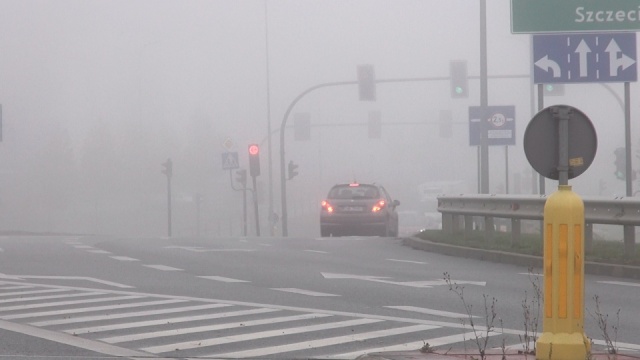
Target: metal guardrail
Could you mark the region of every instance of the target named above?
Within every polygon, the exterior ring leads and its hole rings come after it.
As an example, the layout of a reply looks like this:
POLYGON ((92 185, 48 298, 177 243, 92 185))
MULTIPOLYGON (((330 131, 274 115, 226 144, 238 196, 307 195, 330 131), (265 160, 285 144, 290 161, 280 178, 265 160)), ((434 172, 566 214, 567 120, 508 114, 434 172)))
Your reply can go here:
MULTIPOLYGON (((520 220, 543 220, 544 208, 547 197, 546 195, 494 195, 476 194, 478 195, 459 195, 455 196, 445 195, 438 196, 438 211, 443 215, 443 230, 450 232, 456 232, 460 230, 462 217, 464 217, 464 226, 467 233, 472 230, 472 217, 484 217, 486 236, 490 236, 493 231, 493 218, 504 218, 511 219, 512 231, 512 238, 517 241, 520 236, 520 220)), ((640 226, 640 198, 634 197, 619 197, 615 198, 601 197, 582 197, 585 209, 585 240, 589 242, 592 240, 592 224, 601 224, 622 225, 626 227, 640 226)), ((625 231, 625 242, 635 243, 635 238, 627 238, 634 235, 634 231, 625 231)))

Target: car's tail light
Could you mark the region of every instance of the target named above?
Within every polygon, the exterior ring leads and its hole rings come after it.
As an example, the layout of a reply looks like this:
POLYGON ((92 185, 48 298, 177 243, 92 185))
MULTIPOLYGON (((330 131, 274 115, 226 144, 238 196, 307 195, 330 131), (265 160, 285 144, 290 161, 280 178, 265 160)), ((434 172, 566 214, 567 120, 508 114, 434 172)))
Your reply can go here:
POLYGON ((334 208, 325 200, 324 199, 321 203, 321 205, 322 209, 327 211, 328 213, 332 213, 334 212, 334 208))
POLYGON ((378 212, 382 210, 386 204, 386 201, 384 200, 378 200, 380 201, 376 202, 372 208, 372 212, 378 212))

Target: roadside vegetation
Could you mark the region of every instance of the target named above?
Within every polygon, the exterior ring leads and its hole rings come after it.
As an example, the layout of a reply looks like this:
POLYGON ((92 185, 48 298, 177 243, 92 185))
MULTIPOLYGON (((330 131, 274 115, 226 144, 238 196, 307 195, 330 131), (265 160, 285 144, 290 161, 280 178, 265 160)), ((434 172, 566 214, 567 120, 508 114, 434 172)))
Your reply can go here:
MULTIPOLYGON (((463 233, 453 235, 445 233, 441 230, 425 230, 415 235, 419 238, 439 243, 482 249, 502 251, 537 256, 542 256, 542 237, 538 234, 522 234, 519 242, 513 244, 509 233, 504 233, 498 232, 494 233, 494 238, 490 240, 484 240, 484 231, 473 231, 470 236, 466 239, 463 233)), ((635 254, 631 255, 625 253, 623 241, 607 241, 594 239, 591 248, 585 251, 586 261, 605 263, 631 265, 640 266, 640 245, 637 245, 635 254)))

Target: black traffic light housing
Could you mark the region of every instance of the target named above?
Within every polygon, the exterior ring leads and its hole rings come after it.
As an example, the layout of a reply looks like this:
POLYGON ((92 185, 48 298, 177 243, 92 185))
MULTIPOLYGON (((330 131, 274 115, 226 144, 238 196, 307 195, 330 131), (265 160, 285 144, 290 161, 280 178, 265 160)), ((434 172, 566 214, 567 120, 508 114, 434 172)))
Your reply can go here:
POLYGON ((244 189, 245 187, 246 189, 247 179, 247 172, 245 169, 241 169, 236 171, 236 181, 240 183, 244 189))
POLYGON ((467 98, 469 94, 468 90, 468 81, 467 66, 467 62, 463 60, 456 60, 450 62, 450 76, 451 98, 467 98))
POLYGON ((251 177, 256 177, 260 175, 260 163, 259 156, 260 150, 258 144, 251 144, 248 146, 249 160, 249 172, 251 177))
POLYGON ((166 175, 167 177, 171 178, 172 176, 172 161, 171 159, 167 159, 164 163, 160 164, 163 166, 162 173, 166 175))
POLYGON ((614 173, 617 179, 626 180, 626 155, 625 148, 621 147, 615 149, 614 153, 615 155, 615 162, 614 160, 615 167, 615 171, 614 173))
POLYGON ((293 161, 289 161, 288 166, 288 180, 290 180, 294 178, 294 177, 298 175, 298 170, 297 172, 298 165, 293 163, 293 161))

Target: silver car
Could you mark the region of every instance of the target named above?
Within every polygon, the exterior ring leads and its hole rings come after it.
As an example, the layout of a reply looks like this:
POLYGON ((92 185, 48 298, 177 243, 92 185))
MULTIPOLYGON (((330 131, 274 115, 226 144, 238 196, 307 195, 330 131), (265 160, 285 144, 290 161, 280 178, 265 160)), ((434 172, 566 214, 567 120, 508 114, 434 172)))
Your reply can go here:
POLYGON ((331 188, 326 199, 321 202, 320 229, 321 237, 355 235, 375 235, 389 237, 394 237, 398 235, 398 215, 395 208, 401 204, 398 200, 393 200, 382 186, 375 184, 348 183, 335 185, 331 188))

